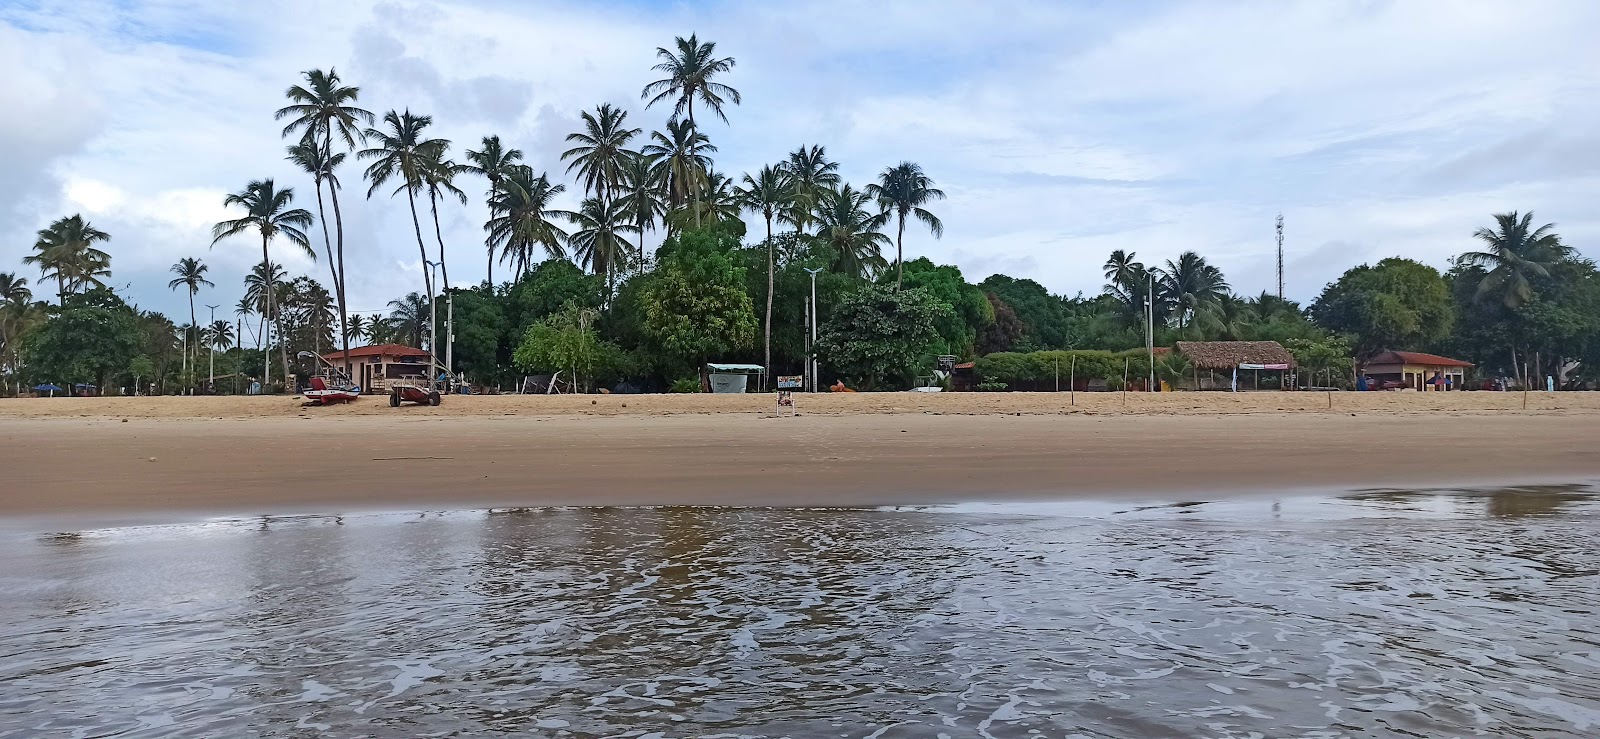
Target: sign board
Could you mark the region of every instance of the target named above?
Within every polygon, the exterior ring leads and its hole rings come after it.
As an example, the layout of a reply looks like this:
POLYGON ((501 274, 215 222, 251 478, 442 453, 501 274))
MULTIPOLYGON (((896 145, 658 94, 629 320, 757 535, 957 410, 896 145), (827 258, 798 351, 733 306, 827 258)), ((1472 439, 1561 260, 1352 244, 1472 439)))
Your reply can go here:
POLYGON ((952 355, 939 355, 937 358, 937 369, 942 372, 949 373, 953 371, 955 363, 956 357, 952 355))
POLYGON ((795 390, 803 388, 803 376, 777 376, 777 388, 780 390, 795 390))

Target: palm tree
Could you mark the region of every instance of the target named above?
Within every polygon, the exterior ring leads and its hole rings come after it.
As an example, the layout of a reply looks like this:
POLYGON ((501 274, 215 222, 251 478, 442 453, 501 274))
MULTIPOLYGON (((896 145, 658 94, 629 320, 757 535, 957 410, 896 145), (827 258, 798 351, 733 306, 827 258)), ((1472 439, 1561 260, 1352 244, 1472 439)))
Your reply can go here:
POLYGON ((599 106, 593 114, 586 111, 581 114, 585 130, 567 135, 566 140, 579 144, 560 155, 563 161, 572 160, 567 169, 569 173, 576 169, 586 192, 609 203, 613 194, 622 184, 622 170, 630 153, 625 146, 643 129, 623 127, 628 113, 607 103, 599 106))
POLYGON ((650 98, 647 108, 658 102, 675 99, 673 117, 678 117, 686 112, 690 125, 695 123, 693 105, 696 98, 727 123, 723 106, 728 100, 737 105, 741 103, 740 93, 728 85, 712 81, 716 75, 730 72, 736 61, 731 57, 718 59, 714 56, 715 42, 700 42, 694 33, 687 39, 675 37, 676 53, 665 48, 657 47, 657 57, 663 60, 651 69, 667 74, 665 78, 646 84, 641 94, 641 99, 650 98))
POLYGON ((390 301, 391 313, 387 321, 389 329, 397 336, 409 336, 414 347, 421 347, 425 331, 429 324, 429 303, 427 298, 415 292, 411 292, 401 299, 390 301))
POLYGON ((1103 267, 1105 276, 1109 283, 1108 288, 1121 288, 1125 290, 1130 290, 1138 286, 1142 286, 1146 271, 1145 265, 1135 260, 1136 253, 1119 249, 1112 252, 1103 267))
POLYGON ((394 334, 392 322, 380 315, 374 315, 368 322, 366 330, 366 339, 371 345, 391 342, 394 334))
MULTIPOLYGON (((235 314, 245 326, 249 326, 250 318, 255 313, 259 304, 248 295, 246 295, 239 300, 235 307, 235 314)), ((254 340, 258 343, 259 349, 259 331, 253 333, 254 340)), ((239 342, 242 349, 243 343, 243 336, 242 331, 239 337, 239 342)))
POLYGON ((892 212, 897 216, 898 230, 896 239, 897 255, 896 266, 897 270, 896 291, 900 289, 903 276, 903 237, 907 218, 912 215, 927 226, 935 238, 942 238, 942 221, 921 206, 935 200, 945 199, 945 192, 932 186, 933 182, 916 163, 904 161, 897 165, 886 169, 880 174, 878 183, 868 184, 865 189, 866 194, 876 199, 883 210, 892 212))
POLYGON ((660 193, 664 188, 665 169, 657 166, 655 156, 629 151, 620 173, 622 178, 620 202, 640 234, 637 265, 642 270, 645 262, 643 233, 647 230, 653 230, 656 220, 665 218, 666 207, 660 193))
MULTIPOLYGON (((348 312, 345 287, 344 238, 341 209, 338 194, 340 186, 332 172, 346 158, 344 153, 332 154, 332 137, 336 131, 349 149, 354 151, 357 139, 365 139, 359 124, 371 125, 375 119, 371 112, 354 105, 359 97, 360 87, 344 86, 334 68, 327 71, 311 70, 303 73, 307 85, 292 85, 284 94, 292 103, 276 111, 275 119, 293 118, 283 131, 282 136, 286 137, 303 128, 305 137, 314 140, 319 132, 322 138, 321 157, 325 163, 321 180, 328 182, 331 200, 335 215, 336 249, 330 261, 341 321, 348 312)), ((350 371, 348 356, 349 346, 345 343, 346 373, 350 371)), ((320 180, 318 186, 319 219, 322 213, 320 180)))
MULTIPOLYGON (((492 199, 498 186, 525 155, 522 151, 514 148, 508 149, 503 146, 498 135, 483 137, 480 151, 467 150, 466 157, 468 164, 463 166, 462 172, 483 176, 489 180, 490 187, 485 200, 492 199)), ((486 281, 489 286, 493 286, 492 272, 495 253, 492 243, 488 250, 488 266, 486 274, 486 281)))
POLYGON ((37 265, 45 278, 54 277, 58 283, 58 297, 63 304, 66 294, 88 284, 103 286, 102 277, 109 276, 110 255, 93 245, 111 240, 109 234, 95 228, 79 214, 57 220, 38 232, 33 254, 23 257, 23 263, 37 265))
POLYGON ((15 382, 15 390, 20 394, 20 379, 17 375, 17 341, 37 320, 38 311, 32 301, 32 292, 28 287, 28 280, 17 276, 13 273, 0 273, 0 372, 9 366, 15 382))
POLYGON ((824 191, 837 187, 840 182, 837 163, 827 160, 825 148, 819 145, 800 147, 789 154, 782 166, 792 182, 795 196, 783 219, 794 225, 798 232, 803 233, 813 219, 813 213, 824 191))
POLYGON ((552 184, 544 173, 535 177, 530 167, 518 165, 499 184, 489 203, 491 217, 483 228, 487 232, 486 243, 491 251, 500 250, 502 261, 511 260, 519 278, 527 273, 533 262, 534 247, 542 247, 546 255, 552 258, 566 258, 567 233, 555 224, 554 219, 567 217, 566 212, 551 208, 552 201, 565 190, 564 185, 552 184))
POLYGON ((1532 298, 1531 278, 1549 277, 1549 268, 1570 256, 1571 250, 1553 230, 1555 224, 1548 223, 1536 228, 1531 227, 1533 212, 1522 214, 1513 212, 1493 215, 1497 223, 1496 229, 1480 228, 1473 235, 1486 245, 1484 251, 1469 251, 1459 256, 1456 263, 1483 268, 1487 272, 1478 284, 1477 293, 1479 300, 1495 293, 1507 309, 1517 310, 1532 298))
POLYGON ((567 215, 577 228, 570 236, 569 243, 579 265, 606 279, 608 296, 614 284, 614 275, 625 261, 633 247, 622 234, 639 230, 627 221, 627 214, 618 201, 607 203, 597 198, 586 198, 578 211, 567 215))
POLYGON ((657 131, 651 133, 651 142, 641 148, 641 153, 653 157, 662 171, 660 177, 666 186, 668 209, 673 210, 681 208, 697 198, 711 167, 711 160, 708 153, 718 151, 705 135, 697 131, 692 121, 673 120, 667 123, 667 134, 657 131))
POLYGON ((365 170, 365 177, 371 184, 367 193, 368 199, 379 188, 392 179, 398 178, 400 182, 394 193, 404 190, 407 194, 427 292, 431 296, 434 292, 415 202, 416 194, 425 186, 424 171, 430 150, 441 148, 447 143, 441 140, 424 138, 424 131, 432 122, 431 116, 411 114, 407 109, 403 114, 392 110, 382 118, 389 131, 366 128, 366 138, 377 140, 377 146, 359 151, 358 158, 376 160, 365 170))
MULTIPOLYGON (((197 326, 194 298, 201 286, 214 287, 212 283, 203 276, 209 268, 197 258, 183 258, 171 267, 170 271, 179 276, 169 282, 169 290, 185 286, 191 313, 190 327, 197 326)), ((194 354, 194 348, 198 346, 199 337, 190 335, 187 343, 191 350, 184 356, 184 367, 187 371, 190 356, 194 354)))
POLYGON ((226 352, 234 346, 235 340, 235 332, 234 325, 224 320, 217 320, 204 330, 210 346, 220 351, 226 352))
POLYGON ((8 305, 31 302, 32 298, 32 292, 28 286, 28 280, 17 276, 13 273, 0 273, 0 305, 8 305))
POLYGON ((767 369, 767 376, 771 375, 771 331, 775 277, 775 256, 772 238, 773 218, 794 200, 794 188, 790 177, 783 167, 767 165, 754 175, 746 173, 743 178, 743 185, 737 191, 741 204, 750 210, 761 213, 766 226, 767 287, 764 326, 764 365, 767 369))
MULTIPOLYGON (((247 214, 242 218, 218 222, 212 229, 213 245, 226 238, 254 229, 261 237, 264 272, 271 274, 273 268, 270 257, 270 241, 280 234, 292 244, 299 247, 314 261, 316 256, 303 229, 311 225, 314 217, 305 209, 289 207, 293 201, 293 188, 278 189, 271 178, 251 182, 240 192, 224 197, 224 207, 243 206, 247 214)), ((273 290, 264 290, 263 331, 267 331, 273 311, 273 290)), ((270 384, 270 362, 264 362, 263 388, 270 384)), ((270 352, 270 334, 263 333, 263 345, 270 352)), ((285 378, 287 378, 287 361, 285 357, 285 378)))
POLYGON ((1215 306, 1224 294, 1228 294, 1230 287, 1220 271, 1195 252, 1187 251, 1180 255, 1177 263, 1169 260, 1165 268, 1157 269, 1157 298, 1168 306, 1177 316, 1179 329, 1186 328, 1196 315, 1215 306))
POLYGON ((818 226, 817 238, 834 249, 831 271, 870 279, 888 266, 881 252, 883 247, 892 242, 879 230, 888 222, 888 212, 869 212, 870 197, 845 183, 837 189, 823 190, 814 216, 818 226))
POLYGON ((323 183, 329 183, 330 189, 337 189, 338 181, 334 171, 348 156, 344 153, 333 153, 315 139, 315 131, 309 130, 300 142, 287 148, 288 160, 313 177, 317 193, 317 218, 321 222, 329 268, 336 293, 342 292, 342 278, 325 216, 323 196, 323 183))
POLYGON ((443 291, 450 290, 444 247, 437 208, 437 203, 441 196, 446 194, 454 196, 462 205, 466 205, 468 201, 465 193, 454 185, 453 181, 456 176, 467 172, 467 168, 444 158, 450 142, 438 139, 439 145, 426 150, 423 160, 422 177, 429 194, 430 205, 439 251, 438 263, 442 271, 443 291))
POLYGON ((367 319, 360 314, 353 314, 349 317, 348 324, 348 330, 352 336, 360 337, 364 336, 364 332, 367 324, 367 319))

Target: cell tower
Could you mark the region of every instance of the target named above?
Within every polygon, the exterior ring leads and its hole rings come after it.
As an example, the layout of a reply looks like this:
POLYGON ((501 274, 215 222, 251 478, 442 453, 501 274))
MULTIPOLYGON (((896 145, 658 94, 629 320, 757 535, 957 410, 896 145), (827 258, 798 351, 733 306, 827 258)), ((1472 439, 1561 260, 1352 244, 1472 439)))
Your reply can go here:
POLYGON ((1278 296, 1281 302, 1284 298, 1284 254, 1283 250, 1284 236, 1284 219, 1280 212, 1276 219, 1277 268, 1278 288, 1278 296))

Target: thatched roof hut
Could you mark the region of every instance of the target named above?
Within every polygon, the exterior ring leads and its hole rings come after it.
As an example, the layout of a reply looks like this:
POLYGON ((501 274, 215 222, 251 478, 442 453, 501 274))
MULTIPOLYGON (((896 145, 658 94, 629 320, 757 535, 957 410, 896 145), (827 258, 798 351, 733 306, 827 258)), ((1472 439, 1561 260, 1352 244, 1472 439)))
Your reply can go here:
POLYGON ((1258 365, 1287 365, 1292 368, 1295 364, 1294 356, 1276 341, 1218 341, 1212 342, 1178 341, 1177 351, 1188 358, 1194 367, 1199 369, 1216 370, 1233 369, 1243 364, 1258 365))

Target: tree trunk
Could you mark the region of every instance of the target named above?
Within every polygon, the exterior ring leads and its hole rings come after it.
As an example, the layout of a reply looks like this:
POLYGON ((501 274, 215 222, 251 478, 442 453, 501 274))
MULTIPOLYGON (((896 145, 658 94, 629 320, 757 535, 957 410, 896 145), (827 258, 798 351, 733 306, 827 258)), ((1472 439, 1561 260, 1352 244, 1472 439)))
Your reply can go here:
MULTIPOLYGON (((775 280, 774 271, 774 257, 772 240, 772 215, 769 208, 765 214, 767 233, 767 261, 768 273, 764 331, 764 352, 765 382, 770 383, 772 374, 771 363, 771 343, 773 296, 775 280)), ((769 389, 763 386, 763 390, 769 389)))
POLYGON ((263 259, 265 282, 265 303, 266 311, 263 315, 262 325, 263 369, 262 389, 265 394, 270 386, 270 335, 271 317, 274 301, 274 291, 272 281, 272 272, 268 248, 269 236, 263 231, 263 259))
POLYGON ((896 292, 901 291, 903 276, 903 237, 905 221, 905 214, 901 213, 898 220, 897 249, 897 271, 896 292))
POLYGON ((445 258, 445 253, 437 210, 436 195, 430 191, 430 204, 433 222, 435 226, 436 238, 439 248, 439 264, 441 268, 442 277, 441 294, 449 289, 450 283, 448 276, 448 270, 445 258))
MULTIPOLYGON (((190 357, 186 357, 185 367, 197 366, 197 347, 198 341, 197 318, 195 314, 194 299, 195 292, 192 287, 189 291, 189 305, 191 310, 190 339, 188 348, 190 357)), ((188 387, 193 388, 192 378, 186 378, 188 387)))
POLYGON ((347 318, 348 312, 345 282, 347 278, 344 261, 342 215, 337 194, 337 187, 330 185, 330 194, 335 212, 337 241, 337 260, 339 276, 336 297, 339 309, 342 345, 344 356, 344 370, 347 376, 353 371, 349 354, 350 348, 347 318))
MULTIPOLYGON (((408 185, 407 190, 410 210, 423 267, 425 288, 431 302, 433 292, 433 287, 425 247, 420 229, 420 223, 415 206, 414 192, 408 185)), ((419 331, 419 345, 420 343, 420 329, 419 331)), ((420 327, 420 315, 418 323, 420 327)))

